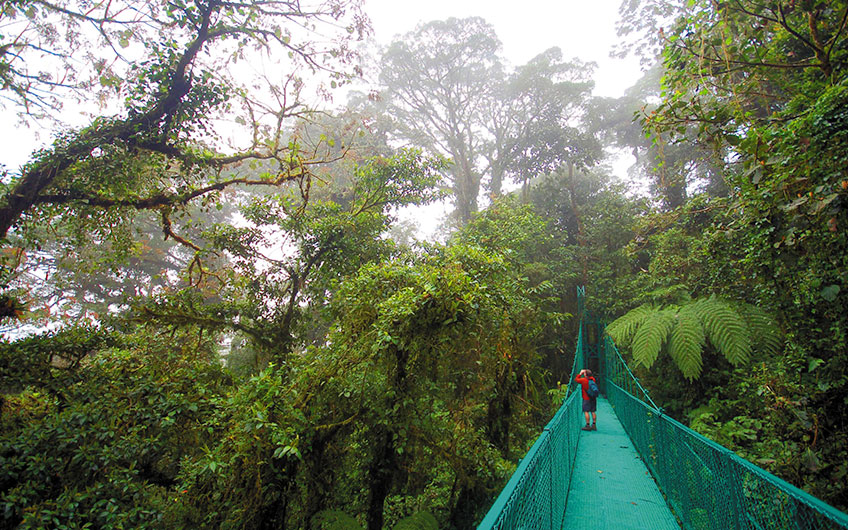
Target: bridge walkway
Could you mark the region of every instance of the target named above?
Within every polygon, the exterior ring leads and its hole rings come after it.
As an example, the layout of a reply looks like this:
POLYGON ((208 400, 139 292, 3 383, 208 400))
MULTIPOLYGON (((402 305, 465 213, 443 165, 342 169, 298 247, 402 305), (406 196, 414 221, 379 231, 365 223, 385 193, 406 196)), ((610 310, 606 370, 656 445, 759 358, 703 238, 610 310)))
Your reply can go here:
POLYGON ((574 466, 564 519, 568 528, 582 528, 620 530, 660 530, 680 528, 657 485, 639 456, 608 400, 598 397, 598 422, 596 431, 581 431, 574 466))

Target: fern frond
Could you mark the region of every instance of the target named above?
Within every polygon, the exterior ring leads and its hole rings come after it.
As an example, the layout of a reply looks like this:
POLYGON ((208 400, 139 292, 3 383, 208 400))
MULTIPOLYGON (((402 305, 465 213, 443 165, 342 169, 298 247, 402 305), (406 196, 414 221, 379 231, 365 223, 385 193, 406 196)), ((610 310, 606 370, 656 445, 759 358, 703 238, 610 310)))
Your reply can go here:
POLYGON ((676 322, 675 315, 677 308, 673 307, 657 311, 648 316, 638 328, 632 340, 631 347, 634 359, 637 363, 649 368, 653 365, 663 345, 667 339, 676 322))
POLYGON ((676 315, 677 322, 671 332, 667 348, 670 356, 686 378, 690 381, 699 377, 702 369, 702 351, 706 341, 705 332, 700 320, 690 306, 683 307, 676 315))
POLYGON ((658 288, 641 294, 640 299, 650 300, 656 304, 661 304, 673 301, 680 303, 686 303, 691 302, 691 297, 689 293, 689 286, 682 284, 676 284, 671 286, 658 288))
POLYGON ((741 310, 739 311, 748 327, 752 341, 756 349, 767 354, 777 354, 782 350, 783 344, 783 338, 782 333, 776 322, 768 313, 756 306, 748 304, 743 304, 741 310))
POLYGON ((606 331, 619 347, 629 346, 637 330, 649 317, 657 312, 659 308, 652 304, 645 304, 628 312, 614 321, 606 327, 606 331))
POLYGON ((393 530, 438 530, 438 523, 434 516, 427 512, 418 512, 410 516, 400 520, 393 528, 393 530))
POLYGON ((362 526, 351 516, 339 510, 322 510, 315 515, 312 519, 312 524, 323 530, 362 530, 362 526))
POLYGON ((692 304, 692 309, 703 324, 707 338, 712 345, 727 358, 730 363, 736 365, 742 364, 748 360, 752 351, 751 335, 743 319, 727 302, 713 297, 692 304))

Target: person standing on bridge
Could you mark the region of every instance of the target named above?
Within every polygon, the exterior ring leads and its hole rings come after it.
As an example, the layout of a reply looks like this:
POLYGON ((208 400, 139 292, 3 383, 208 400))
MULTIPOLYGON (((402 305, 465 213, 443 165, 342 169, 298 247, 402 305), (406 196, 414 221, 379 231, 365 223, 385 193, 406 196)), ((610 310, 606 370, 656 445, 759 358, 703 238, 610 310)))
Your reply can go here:
POLYGON ((587 431, 596 430, 597 388, 597 382, 594 377, 591 370, 583 368, 575 378, 575 382, 579 383, 582 388, 582 392, 583 404, 582 409, 584 413, 586 424, 582 429, 587 431), (594 383, 594 389, 590 390, 590 380, 594 383), (591 414, 591 426, 590 423, 590 412, 591 414), (596 395, 592 396, 593 392, 596 395))

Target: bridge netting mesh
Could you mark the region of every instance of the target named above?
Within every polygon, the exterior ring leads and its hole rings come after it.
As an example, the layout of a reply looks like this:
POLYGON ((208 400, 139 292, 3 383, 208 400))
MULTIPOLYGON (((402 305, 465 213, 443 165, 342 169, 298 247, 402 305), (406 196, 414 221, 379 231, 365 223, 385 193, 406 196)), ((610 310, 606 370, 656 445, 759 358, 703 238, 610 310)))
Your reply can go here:
MULTIPOLYGON (((741 530, 794 529, 810 530, 848 528, 848 515, 832 507, 738 456, 728 449, 704 437, 668 416, 655 404, 629 368, 610 337, 604 334, 597 349, 601 353, 602 381, 601 388, 682 528, 713 530, 737 529, 741 530)), ((567 395, 561 407, 524 458, 484 519, 477 529, 564 529, 570 527, 564 519, 582 420, 580 391, 573 381, 580 366, 588 366, 587 353, 589 349, 584 332, 583 292, 578 291, 581 320, 567 395)))

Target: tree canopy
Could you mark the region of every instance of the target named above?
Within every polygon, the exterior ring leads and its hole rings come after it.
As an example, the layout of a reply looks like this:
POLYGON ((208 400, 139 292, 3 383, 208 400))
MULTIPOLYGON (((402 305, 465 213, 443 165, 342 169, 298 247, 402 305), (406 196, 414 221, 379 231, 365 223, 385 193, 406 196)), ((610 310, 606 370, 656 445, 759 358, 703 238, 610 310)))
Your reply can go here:
POLYGON ((427 21, 378 52, 361 45, 370 27, 358 0, 321 2, 188 0, 99 2, 15 0, 0 7, 0 99, 24 121, 50 127, 55 141, 0 178, 0 363, 0 528, 468 528, 476 525, 560 404, 574 359, 578 286, 586 286, 591 310, 606 320, 630 367, 667 413, 773 473, 842 509, 846 508, 848 358, 848 231, 848 88, 845 74, 848 3, 799 0, 629 0, 622 5, 620 53, 641 53, 646 76, 617 99, 593 96, 594 65, 553 47, 517 66, 506 63, 494 26, 479 17, 427 21), (409 220, 439 201, 453 202, 453 215, 433 241, 424 241, 409 220), (610 154, 632 153, 628 177, 614 174, 610 154), (62 123, 67 108, 84 108, 91 119, 81 126, 62 123), (374 85, 353 85, 367 60, 378 72, 374 85))

